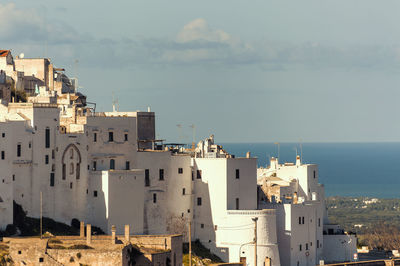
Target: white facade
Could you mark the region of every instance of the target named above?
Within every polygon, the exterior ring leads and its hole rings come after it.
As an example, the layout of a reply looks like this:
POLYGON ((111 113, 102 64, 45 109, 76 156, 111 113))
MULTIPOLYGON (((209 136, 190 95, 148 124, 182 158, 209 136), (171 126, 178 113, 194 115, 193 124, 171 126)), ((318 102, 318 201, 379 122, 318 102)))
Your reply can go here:
POLYGON ((66 93, 50 86, 56 82, 52 66, 48 60, 17 60, 19 64, 30 62, 29 73, 43 79, 45 84, 37 95, 30 97, 28 103, 12 103, 0 106, 0 165, 5 182, 0 183, 0 196, 5 198, 4 203, 0 202, 0 229, 12 222, 12 200, 21 205, 30 217, 40 217, 40 193, 43 197, 43 215, 69 225, 74 218, 97 226, 109 233, 112 224, 121 230, 124 224, 129 224, 131 233, 146 234, 182 233, 187 240, 188 224, 192 223, 192 239, 198 239, 224 260, 231 262, 245 261, 247 265, 254 265, 255 253, 255 235, 257 240, 257 265, 263 265, 267 259, 274 265, 314 265, 322 256, 324 205, 323 187, 318 182, 318 171, 316 165, 302 165, 299 160, 295 164, 279 165, 277 160, 271 162, 271 168, 258 170, 258 176, 262 178, 271 174, 281 177, 290 186, 283 190, 284 204, 271 204, 260 200, 257 182, 257 158, 237 158, 225 152, 221 146, 215 144, 213 136, 199 143, 196 148, 189 149, 173 146, 167 147, 155 139, 155 115, 151 112, 120 112, 98 113, 86 106, 82 95, 66 93), (288 201, 288 197, 295 189, 299 204, 288 201))
POLYGON ((347 235, 337 224, 334 230, 329 230, 330 227, 325 206, 324 186, 318 183, 318 170, 317 165, 309 164, 302 164, 299 155, 294 163, 279 164, 277 158, 271 158, 270 167, 258 169, 258 181, 260 185, 265 186, 268 179, 268 186, 283 186, 280 190, 281 197, 274 202, 262 201, 261 206, 264 208, 275 208, 277 211, 277 218, 278 224, 277 231, 281 263, 284 265, 317 265, 321 259, 327 262, 333 262, 352 261, 356 252, 356 237, 353 235, 347 235), (343 244, 343 239, 347 239, 346 244, 343 244), (288 256, 287 250, 290 250, 290 256, 288 256), (293 195, 287 195, 289 191, 293 195))

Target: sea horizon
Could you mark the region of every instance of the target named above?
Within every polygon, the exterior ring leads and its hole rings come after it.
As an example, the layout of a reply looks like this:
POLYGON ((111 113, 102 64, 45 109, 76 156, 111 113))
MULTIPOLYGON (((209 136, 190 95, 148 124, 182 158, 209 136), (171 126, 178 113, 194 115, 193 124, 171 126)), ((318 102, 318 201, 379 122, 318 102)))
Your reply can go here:
MULTIPOLYGON (((289 162, 295 162, 296 154, 302 155, 302 163, 317 164, 319 169, 319 182, 324 185, 326 196, 370 197, 381 198, 400 198, 400 142, 307 142, 297 143, 283 142, 279 144, 279 159, 280 163, 289 162), (300 144, 303 147, 301 152, 300 144)), ((241 143, 225 142, 220 144, 230 153, 243 158, 249 150, 251 153, 252 157, 257 157, 259 167, 264 167, 268 165, 269 157, 278 157, 278 145, 271 142, 245 142, 241 143)))

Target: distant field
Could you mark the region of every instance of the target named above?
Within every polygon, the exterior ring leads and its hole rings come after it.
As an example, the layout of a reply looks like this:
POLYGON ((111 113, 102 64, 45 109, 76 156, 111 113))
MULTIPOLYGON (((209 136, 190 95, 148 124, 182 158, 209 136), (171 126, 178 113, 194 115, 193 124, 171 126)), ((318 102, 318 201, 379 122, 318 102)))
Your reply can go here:
POLYGON ((328 216, 331 223, 337 223, 343 226, 346 231, 350 231, 362 234, 369 231, 379 224, 384 223, 400 228, 400 199, 381 199, 362 197, 330 197, 326 199, 326 205, 328 209, 328 216))

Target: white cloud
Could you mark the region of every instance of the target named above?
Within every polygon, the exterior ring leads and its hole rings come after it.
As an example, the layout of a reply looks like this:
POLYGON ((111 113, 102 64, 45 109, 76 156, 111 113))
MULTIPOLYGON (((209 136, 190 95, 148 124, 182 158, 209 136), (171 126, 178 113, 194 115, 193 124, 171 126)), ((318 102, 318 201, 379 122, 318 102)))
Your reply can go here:
POLYGON ((316 68, 398 68, 400 64, 400 45, 386 46, 366 46, 362 45, 341 47, 325 45, 313 42, 296 44, 270 42, 272 41, 255 42, 244 41, 221 29, 216 29, 209 25, 205 19, 199 18, 189 22, 171 38, 127 38, 113 39, 85 34, 76 30, 66 23, 58 20, 47 21, 34 9, 21 9, 11 4, 0 4, 0 43, 4 49, 14 48, 14 51, 23 52, 28 56, 43 55, 44 43, 48 44, 47 55, 62 62, 71 62, 78 57, 83 65, 107 67, 124 67, 169 65, 176 66, 183 65, 227 67, 246 65, 258 66, 266 70, 284 69, 298 66, 316 68))
POLYGON ((233 40, 230 35, 222 30, 217 29, 217 30, 210 28, 205 20, 201 18, 199 18, 187 23, 179 33, 177 37, 177 41, 184 43, 195 41, 220 42, 218 43, 228 43, 233 40))

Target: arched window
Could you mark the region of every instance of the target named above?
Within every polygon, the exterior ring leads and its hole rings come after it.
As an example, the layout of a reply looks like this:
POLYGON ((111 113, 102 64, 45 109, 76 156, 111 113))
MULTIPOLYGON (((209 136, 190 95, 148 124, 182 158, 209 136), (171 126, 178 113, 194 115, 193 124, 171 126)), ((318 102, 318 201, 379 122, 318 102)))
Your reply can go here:
POLYGON ((70 175, 74 174, 74 164, 72 163, 70 163, 70 173, 69 171, 70 175))
POLYGON ((114 170, 115 168, 115 161, 116 160, 112 159, 110 161, 110 169, 114 170))

